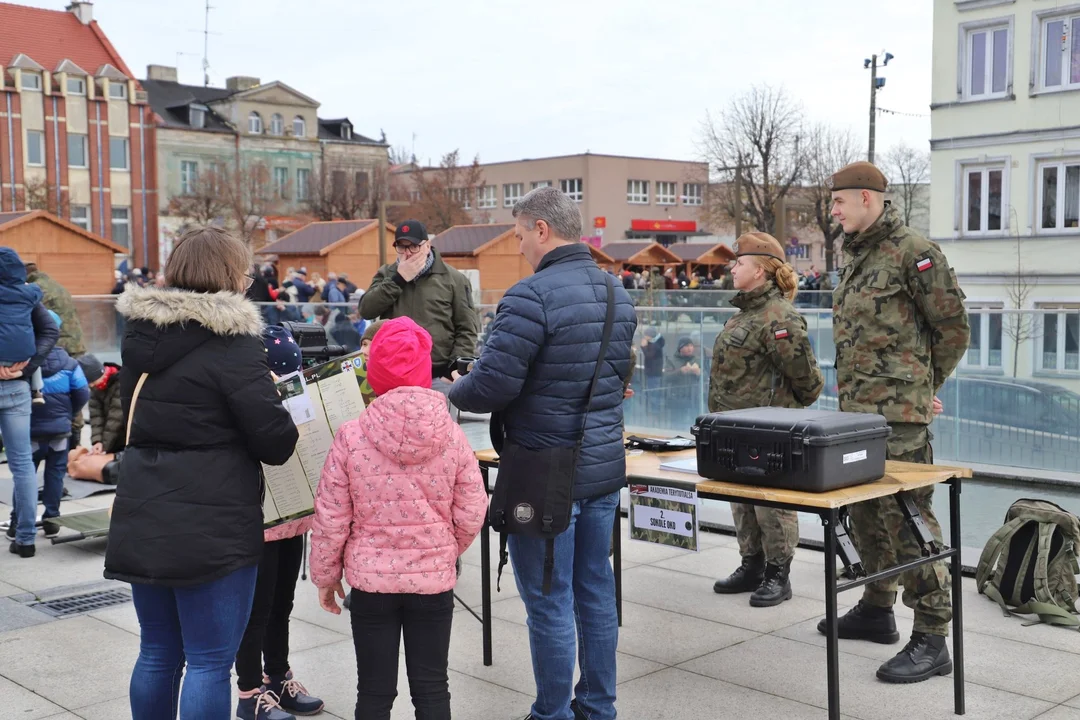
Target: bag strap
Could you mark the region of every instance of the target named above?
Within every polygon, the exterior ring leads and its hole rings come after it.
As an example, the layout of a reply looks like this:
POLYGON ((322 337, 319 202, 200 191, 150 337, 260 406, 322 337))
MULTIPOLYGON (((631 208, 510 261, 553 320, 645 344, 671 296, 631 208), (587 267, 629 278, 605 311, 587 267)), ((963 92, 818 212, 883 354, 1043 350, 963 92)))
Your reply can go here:
POLYGON ((125 447, 130 441, 131 432, 133 424, 133 421, 137 400, 148 377, 148 373, 143 373, 138 380, 134 390, 129 410, 126 430, 125 447))
POLYGON ((976 585, 978 590, 981 594, 990 580, 1004 545, 1019 528, 1027 522, 1024 518, 1015 518, 1007 522, 994 533, 985 545, 977 566, 976 579, 976 585))
POLYGON ((586 401, 579 442, 579 444, 583 442, 592 401, 605 360, 610 343, 615 316, 615 290, 611 276, 604 273, 607 281, 607 302, 605 323, 603 331, 599 355, 589 389, 586 401))

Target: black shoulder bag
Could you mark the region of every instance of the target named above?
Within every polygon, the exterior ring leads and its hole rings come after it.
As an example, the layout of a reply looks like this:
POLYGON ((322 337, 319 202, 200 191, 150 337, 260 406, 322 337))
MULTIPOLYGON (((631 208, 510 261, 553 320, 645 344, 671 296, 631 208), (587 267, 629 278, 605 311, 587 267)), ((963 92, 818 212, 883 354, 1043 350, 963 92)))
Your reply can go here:
POLYGON ((499 457, 498 474, 489 509, 489 521, 492 528, 500 533, 500 560, 498 568, 497 590, 503 568, 508 563, 507 534, 521 534, 547 539, 543 579, 543 594, 549 594, 554 564, 554 538, 568 528, 571 520, 576 469, 592 401, 610 343, 615 313, 615 293, 611 278, 607 276, 607 311, 599 355, 585 403, 585 410, 579 437, 575 445, 532 450, 504 439, 499 413, 491 415, 491 436, 499 457))

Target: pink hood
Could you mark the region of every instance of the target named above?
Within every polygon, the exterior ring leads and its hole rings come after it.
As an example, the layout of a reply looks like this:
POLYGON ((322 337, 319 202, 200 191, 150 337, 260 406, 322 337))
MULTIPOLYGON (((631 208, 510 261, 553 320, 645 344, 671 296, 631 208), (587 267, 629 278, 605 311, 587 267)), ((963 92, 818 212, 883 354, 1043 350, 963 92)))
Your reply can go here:
POLYGON ((319 587, 333 586, 344 576, 350 586, 366 592, 434 594, 453 589, 456 579, 454 564, 480 531, 487 508, 487 498, 476 459, 462 429, 450 417, 445 396, 432 390, 403 386, 378 397, 359 418, 341 426, 323 469, 316 499, 310 565, 312 580, 319 587))

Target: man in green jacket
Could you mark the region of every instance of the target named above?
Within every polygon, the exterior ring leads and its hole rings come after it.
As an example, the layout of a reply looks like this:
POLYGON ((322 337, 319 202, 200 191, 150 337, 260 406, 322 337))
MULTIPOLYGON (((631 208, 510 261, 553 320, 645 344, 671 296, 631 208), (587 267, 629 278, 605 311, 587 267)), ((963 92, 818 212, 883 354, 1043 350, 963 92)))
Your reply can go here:
POLYGON ((464 274, 446 264, 430 242, 423 224, 415 220, 406 220, 396 228, 394 246, 398 260, 380 268, 360 301, 359 310, 362 317, 368 320, 409 317, 432 335, 432 377, 449 380, 457 358, 476 356, 478 340, 478 318, 472 302, 471 286, 464 274))

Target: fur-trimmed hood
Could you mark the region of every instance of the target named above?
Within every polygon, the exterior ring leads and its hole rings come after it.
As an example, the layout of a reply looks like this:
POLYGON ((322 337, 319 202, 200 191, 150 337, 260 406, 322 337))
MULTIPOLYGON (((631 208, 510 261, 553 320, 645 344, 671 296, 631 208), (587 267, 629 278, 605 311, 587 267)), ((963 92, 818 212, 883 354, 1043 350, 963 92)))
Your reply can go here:
POLYGON ((140 320, 150 322, 161 330, 173 325, 199 324, 214 334, 225 337, 246 335, 260 338, 264 324, 257 307, 239 294, 227 292, 203 293, 171 289, 129 287, 117 300, 117 310, 129 320, 140 320))

